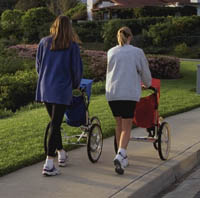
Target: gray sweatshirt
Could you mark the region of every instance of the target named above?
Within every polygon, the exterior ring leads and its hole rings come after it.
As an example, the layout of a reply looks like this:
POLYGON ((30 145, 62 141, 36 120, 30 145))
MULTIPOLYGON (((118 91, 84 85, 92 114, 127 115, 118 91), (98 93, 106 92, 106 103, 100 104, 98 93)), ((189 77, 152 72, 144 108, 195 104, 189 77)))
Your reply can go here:
POLYGON ((108 101, 120 100, 124 100, 139 101, 141 96, 141 81, 147 87, 151 86, 151 80, 152 82, 151 74, 149 68, 148 62, 142 49, 127 44, 123 46, 117 46, 110 49, 107 54, 107 63, 106 86, 106 97, 108 101))

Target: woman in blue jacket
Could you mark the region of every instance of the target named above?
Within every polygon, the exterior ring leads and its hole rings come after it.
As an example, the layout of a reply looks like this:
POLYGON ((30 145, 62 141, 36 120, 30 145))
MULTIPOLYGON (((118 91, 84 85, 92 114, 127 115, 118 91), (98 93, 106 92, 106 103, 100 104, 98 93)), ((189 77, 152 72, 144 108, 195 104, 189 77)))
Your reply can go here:
POLYGON ((48 140, 47 153, 47 157, 43 169, 42 174, 51 176, 59 174, 59 171, 55 168, 53 160, 54 160, 55 151, 59 152, 58 153, 58 166, 66 166, 67 155, 63 148, 61 135, 60 128, 67 106, 71 104, 72 100, 72 90, 78 88, 81 80, 82 74, 83 69, 82 62, 80 55, 80 50, 78 44, 77 45, 78 40, 77 36, 73 33, 72 26, 68 17, 64 16, 59 16, 52 25, 50 29, 50 36, 43 38, 40 42, 37 50, 36 59, 36 67, 38 75, 38 78, 36 94, 36 101, 45 103, 46 108, 48 113, 51 119, 50 130, 50 135, 48 140))

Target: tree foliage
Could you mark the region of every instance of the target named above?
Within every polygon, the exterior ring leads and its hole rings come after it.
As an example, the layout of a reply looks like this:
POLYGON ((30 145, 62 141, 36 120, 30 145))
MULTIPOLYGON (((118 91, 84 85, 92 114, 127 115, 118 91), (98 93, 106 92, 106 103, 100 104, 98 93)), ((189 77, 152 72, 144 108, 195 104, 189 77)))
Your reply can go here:
POLYGON ((44 7, 46 3, 45 4, 45 0, 29 0, 27 3, 27 0, 18 0, 18 1, 15 6, 15 9, 18 9, 26 11, 27 10, 33 8, 40 7, 44 7))
POLYGON ((54 21, 55 17, 48 9, 44 7, 39 7, 41 8, 33 8, 28 10, 22 18, 22 24, 24 33, 24 37, 27 42, 37 42, 39 41, 41 37, 46 36, 49 34, 49 28, 53 21, 54 21))
POLYGON ((16 37, 20 37, 22 33, 21 25, 22 17, 24 14, 25 13, 19 10, 13 9, 15 10, 6 10, 2 13, 1 20, 1 26, 6 35, 10 36, 11 35, 15 35, 16 37))
POLYGON ((87 8, 85 4, 80 2, 74 7, 73 7, 65 12, 65 15, 69 16, 72 20, 83 20, 87 18, 87 8))
POLYGON ((66 11, 70 9, 71 8, 75 7, 79 1, 80 0, 47 0, 46 2, 46 6, 47 6, 49 10, 57 16, 64 13, 66 11))
POLYGON ((18 0, 0 0, 0 14, 1 16, 2 12, 8 9, 13 9, 18 0))

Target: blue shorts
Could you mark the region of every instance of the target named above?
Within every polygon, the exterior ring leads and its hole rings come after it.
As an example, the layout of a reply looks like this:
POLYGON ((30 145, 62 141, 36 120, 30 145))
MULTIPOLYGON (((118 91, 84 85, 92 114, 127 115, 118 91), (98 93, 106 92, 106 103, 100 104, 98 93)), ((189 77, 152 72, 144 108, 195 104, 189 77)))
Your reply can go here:
POLYGON ((121 117, 125 119, 130 119, 134 117, 134 113, 136 105, 137 102, 135 101, 124 100, 120 100, 118 101, 110 101, 108 102, 111 109, 112 113, 114 117, 121 117))

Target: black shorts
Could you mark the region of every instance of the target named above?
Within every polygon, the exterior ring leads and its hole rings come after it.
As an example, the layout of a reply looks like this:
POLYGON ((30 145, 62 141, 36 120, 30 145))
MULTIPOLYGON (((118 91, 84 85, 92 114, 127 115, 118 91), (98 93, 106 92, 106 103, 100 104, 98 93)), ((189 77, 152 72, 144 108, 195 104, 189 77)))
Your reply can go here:
POLYGON ((121 117, 125 119, 132 118, 134 117, 134 113, 136 105, 137 102, 135 101, 124 100, 120 100, 118 101, 110 101, 108 102, 111 109, 112 113, 114 117, 121 117))

